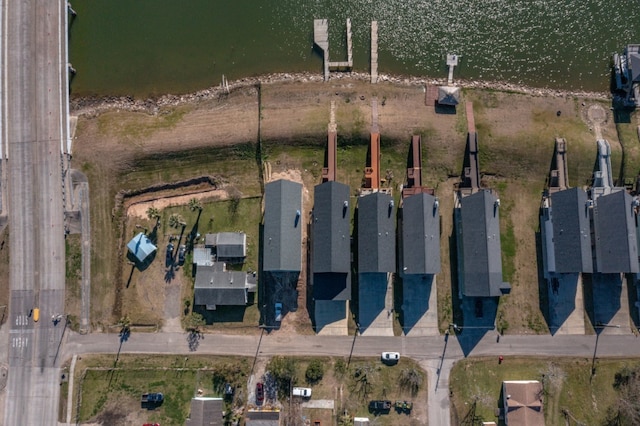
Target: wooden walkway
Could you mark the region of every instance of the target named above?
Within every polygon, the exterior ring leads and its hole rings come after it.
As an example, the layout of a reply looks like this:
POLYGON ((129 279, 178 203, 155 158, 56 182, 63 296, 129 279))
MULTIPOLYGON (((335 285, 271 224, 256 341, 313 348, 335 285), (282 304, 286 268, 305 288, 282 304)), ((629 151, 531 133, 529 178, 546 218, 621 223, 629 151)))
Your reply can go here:
POLYGON ((373 84, 377 83, 378 79, 378 25, 377 21, 372 21, 371 24, 371 83, 373 84))
POLYGON ((314 42, 323 52, 324 78, 325 82, 329 80, 329 75, 331 71, 350 71, 353 67, 352 38, 351 22, 348 18, 346 22, 347 32, 347 61, 337 62, 331 62, 329 58, 328 19, 320 19, 318 20, 314 20, 314 42))
POLYGON ((328 81, 329 77, 329 52, 328 29, 328 19, 320 19, 318 20, 314 20, 314 42, 323 52, 324 78, 325 81, 328 81))
POLYGON ((447 85, 452 87, 453 81, 453 77, 454 69, 458 64, 458 56, 454 54, 448 54, 447 57, 447 65, 449 68, 448 77, 448 81, 447 85))

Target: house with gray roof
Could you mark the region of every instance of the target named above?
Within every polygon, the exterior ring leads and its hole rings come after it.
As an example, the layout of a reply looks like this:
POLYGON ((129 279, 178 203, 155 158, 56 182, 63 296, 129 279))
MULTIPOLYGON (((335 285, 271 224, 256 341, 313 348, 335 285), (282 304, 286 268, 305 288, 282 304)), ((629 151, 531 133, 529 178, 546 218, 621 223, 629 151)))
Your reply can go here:
POLYGON ((553 273, 593 273, 593 268, 589 211, 587 192, 580 188, 571 188, 560 191, 551 194, 548 208, 544 209, 544 213, 541 219, 541 231, 544 245, 546 272, 553 273))
POLYGON ((256 286, 256 280, 254 274, 241 271, 234 271, 220 270, 219 263, 212 265, 206 265, 198 266, 194 287, 194 305, 205 306, 207 310, 214 310, 219 306, 245 306, 248 302, 248 292, 255 292, 256 286))
POLYGON ((247 410, 245 417, 245 426, 280 426, 280 412, 276 410, 263 411, 259 410, 247 410))
POLYGON ((315 300, 351 300, 351 280, 350 275, 351 267, 350 244, 350 209, 349 202, 350 190, 347 185, 333 181, 329 181, 315 186, 311 227, 312 273, 313 296, 315 300))
POLYGON ((216 260, 231 263, 243 263, 246 257, 246 234, 242 232, 222 232, 218 233, 205 235, 205 247, 210 247, 212 251, 216 256, 216 260))
POLYGON ((402 204, 401 237, 400 275, 415 274, 436 274, 440 272, 441 265, 440 252, 440 226, 439 203, 437 198, 427 193, 419 193, 404 199, 402 204))
POLYGON ((282 179, 265 184, 263 230, 263 271, 301 271, 301 247, 302 225, 301 211, 302 207, 302 184, 282 179))
POLYGON ((223 402, 222 398, 206 397, 195 397, 191 399, 190 409, 190 413, 185 423, 186 426, 224 426, 223 411, 223 402))
POLYGON ((640 105, 640 44, 630 44, 625 47, 624 51, 620 56, 617 52, 613 56, 613 61, 616 89, 620 90, 624 93, 624 97, 623 101, 625 106, 630 107, 636 107, 640 105))
POLYGON ((503 282, 502 275, 501 248, 499 218, 499 199, 488 189, 479 189, 478 191, 461 199, 460 213, 456 224, 458 237, 460 287, 459 292, 461 297, 498 297, 510 290, 510 283, 503 282))
POLYGON ((383 192, 375 192, 358 198, 358 211, 357 215, 358 225, 358 273, 390 273, 395 272, 396 268, 395 207, 391 195, 383 192))
POLYGON ((361 334, 378 335, 393 335, 391 312, 393 308, 392 295, 391 274, 396 271, 396 251, 395 214, 394 201, 390 194, 383 192, 374 192, 358 198, 357 220, 358 288, 358 321, 361 334))
POLYGON ((261 312, 261 324, 271 327, 279 327, 280 319, 289 312, 297 310, 298 294, 297 287, 301 270, 302 252, 302 229, 303 225, 302 210, 302 184, 282 179, 266 183, 264 194, 264 209, 262 235, 262 252, 261 281, 259 302, 262 307, 261 312), (275 304, 279 304, 280 316, 275 314, 275 304))
POLYGON ((638 252, 638 244, 636 234, 636 215, 633 203, 633 199, 624 189, 609 194, 599 196, 596 200, 593 208, 596 260, 596 272, 605 273, 639 273, 638 252))

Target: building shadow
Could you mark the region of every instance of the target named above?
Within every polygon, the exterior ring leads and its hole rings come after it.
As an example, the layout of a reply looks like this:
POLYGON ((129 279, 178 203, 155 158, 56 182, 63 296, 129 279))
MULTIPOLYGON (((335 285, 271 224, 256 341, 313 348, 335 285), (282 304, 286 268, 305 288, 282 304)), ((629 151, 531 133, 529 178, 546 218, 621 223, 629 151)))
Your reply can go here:
POLYGON ((401 297, 401 324, 403 329, 406 334, 422 319, 429 309, 430 297, 435 275, 429 274, 412 274, 410 275, 405 275, 402 280, 403 293, 401 297))
POLYGON ((564 274, 550 274, 549 284, 546 290, 548 301, 548 326, 552 335, 554 336, 574 311, 578 308, 575 303, 580 277, 580 273, 566 273, 564 274))
POLYGON ((462 297, 463 324, 456 323, 458 329, 456 331, 458 341, 465 357, 467 357, 485 335, 495 329, 495 323, 498 305, 499 301, 499 297, 462 297))
POLYGON ((621 308, 620 301, 622 286, 622 278, 621 274, 610 274, 594 273, 592 276, 592 290, 593 296, 594 316, 592 324, 597 330, 600 326, 609 324, 621 308))
POLYGON ((145 257, 143 262, 138 261, 138 259, 129 251, 127 251, 127 260, 131 263, 133 263, 138 270, 142 272, 148 268, 156 257, 157 250, 145 257))
POLYGON ((363 331, 373 324, 379 315, 385 311, 385 298, 379 296, 386 294, 388 281, 387 273, 358 273, 358 281, 369 290, 365 293, 359 293, 358 323, 360 324, 360 330, 363 331))
POLYGON ((230 306, 218 305, 215 310, 207 310, 205 306, 197 305, 193 307, 193 311, 202 315, 208 325, 219 323, 229 323, 233 322, 242 323, 246 312, 247 306, 230 306))
POLYGON ((281 314, 283 319, 289 312, 297 311, 298 296, 297 285, 300 274, 300 271, 263 271, 261 284, 264 288, 262 304, 262 324, 269 329, 279 328, 281 321, 276 321, 275 304, 280 302, 282 306, 281 314))
POLYGON ((630 312, 630 316, 636 331, 640 328, 640 316, 638 302, 638 283, 637 274, 626 274, 628 298, 630 312))
POLYGON ((434 109, 436 114, 439 114, 454 115, 458 112, 456 106, 452 105, 444 105, 439 103, 437 99, 434 102, 434 109))
POLYGON ((452 233, 449 237, 449 259, 451 282, 451 295, 452 323, 461 324, 463 320, 461 301, 459 297, 459 284, 458 261, 458 252, 456 232, 457 225, 456 224, 456 215, 454 210, 453 217, 454 215, 452 233))
MULTIPOLYGON (((537 276, 538 292, 539 306, 548 328, 552 328, 552 321, 550 311, 549 285, 545 276, 542 245, 542 235, 539 226, 535 233, 537 268, 537 276)), ((542 219, 542 214, 538 216, 542 219)), ((552 329, 552 335, 554 332, 552 329)))

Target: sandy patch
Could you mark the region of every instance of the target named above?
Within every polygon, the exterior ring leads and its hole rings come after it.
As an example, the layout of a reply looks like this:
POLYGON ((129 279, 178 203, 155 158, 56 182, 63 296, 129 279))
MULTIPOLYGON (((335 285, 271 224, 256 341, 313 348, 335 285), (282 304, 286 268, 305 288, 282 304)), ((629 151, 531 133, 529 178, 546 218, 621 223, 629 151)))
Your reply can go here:
POLYGON ((127 216, 132 217, 138 217, 143 219, 147 219, 146 212, 148 208, 153 206, 161 210, 168 207, 188 204, 190 199, 195 198, 202 201, 221 200, 228 199, 228 194, 226 190, 216 189, 217 190, 212 190, 195 193, 187 195, 172 196, 164 197, 149 201, 137 202, 130 205, 127 210, 127 216))

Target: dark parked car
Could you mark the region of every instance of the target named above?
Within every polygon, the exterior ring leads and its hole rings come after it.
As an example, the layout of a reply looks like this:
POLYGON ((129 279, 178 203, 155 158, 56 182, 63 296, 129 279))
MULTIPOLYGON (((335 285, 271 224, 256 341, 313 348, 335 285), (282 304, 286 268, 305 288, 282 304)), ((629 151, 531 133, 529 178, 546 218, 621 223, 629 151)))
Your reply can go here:
POLYGON ((369 409, 371 412, 390 411, 392 405, 391 401, 387 400, 374 400, 369 402, 369 409))
POLYGON ((259 382, 258 382, 256 386, 256 403, 257 405, 261 405, 264 401, 264 387, 263 383, 259 382))
POLYGON ((141 401, 147 403, 158 404, 162 403, 164 398, 162 393, 144 393, 146 394, 142 394, 141 401))

